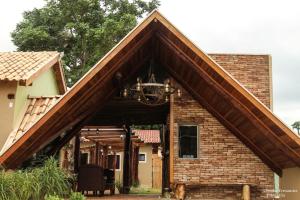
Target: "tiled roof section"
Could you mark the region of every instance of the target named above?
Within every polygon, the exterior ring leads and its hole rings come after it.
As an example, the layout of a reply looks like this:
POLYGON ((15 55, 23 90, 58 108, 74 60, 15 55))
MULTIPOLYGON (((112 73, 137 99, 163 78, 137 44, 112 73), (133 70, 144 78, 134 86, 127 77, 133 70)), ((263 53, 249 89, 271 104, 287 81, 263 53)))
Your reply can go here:
POLYGON ((133 131, 135 134, 136 135, 145 143, 158 143, 162 142, 160 140, 160 131, 158 130, 133 130, 133 131))
POLYGON ((54 96, 50 96, 32 97, 28 97, 29 104, 22 120, 18 128, 12 132, 10 134, 3 149, 5 149, 9 147, 17 140, 39 119, 56 103, 61 96, 60 95, 56 95, 54 96))
POLYGON ((13 81, 25 81, 28 79, 36 73, 41 69, 46 66, 54 60, 58 60, 60 54, 58 52, 54 51, 46 51, 44 52, 0 52, 0 81, 2 80, 13 81))

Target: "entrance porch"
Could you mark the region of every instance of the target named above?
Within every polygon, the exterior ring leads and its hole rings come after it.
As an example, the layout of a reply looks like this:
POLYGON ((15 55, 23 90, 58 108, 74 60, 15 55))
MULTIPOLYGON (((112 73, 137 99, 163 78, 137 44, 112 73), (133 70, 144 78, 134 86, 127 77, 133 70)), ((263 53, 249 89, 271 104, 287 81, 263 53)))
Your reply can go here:
POLYGON ((68 133, 75 136, 68 144, 60 150, 61 166, 77 175, 78 179, 75 185, 76 190, 85 194, 94 195, 91 199, 149 199, 158 199, 164 190, 169 188, 169 157, 168 153, 169 145, 169 130, 167 123, 170 107, 169 102, 160 106, 151 107, 141 104, 134 100, 129 100, 115 96, 105 104, 105 107, 93 113, 89 119, 83 123, 81 128, 75 133, 68 133), (132 187, 137 185, 142 188, 149 188, 156 189, 149 193, 135 192, 126 196, 132 187), (96 182, 101 179, 95 189, 91 189, 91 184, 96 182), (116 190, 116 195, 109 195, 115 192, 116 190), (137 195, 139 194, 150 194, 148 195, 137 195))

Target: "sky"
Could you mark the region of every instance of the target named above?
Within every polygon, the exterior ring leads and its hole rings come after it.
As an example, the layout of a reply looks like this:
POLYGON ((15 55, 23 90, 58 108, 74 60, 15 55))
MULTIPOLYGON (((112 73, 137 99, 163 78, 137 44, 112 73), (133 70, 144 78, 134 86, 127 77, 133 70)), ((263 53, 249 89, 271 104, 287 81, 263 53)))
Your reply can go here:
MULTIPOLYGON (((160 12, 166 17, 182 32, 204 51, 208 53, 234 53, 257 54, 272 54, 273 86, 273 98, 274 102, 273 106, 275 114, 285 123, 290 126, 294 121, 300 121, 300 3, 295 0, 225 0, 161 0, 160 12)), ((44 4, 44 0, 10 0, 2 2, 0 9, 0 51, 14 51, 16 48, 11 41, 10 33, 13 31, 17 23, 22 20, 22 12, 36 8, 41 8, 44 4)))

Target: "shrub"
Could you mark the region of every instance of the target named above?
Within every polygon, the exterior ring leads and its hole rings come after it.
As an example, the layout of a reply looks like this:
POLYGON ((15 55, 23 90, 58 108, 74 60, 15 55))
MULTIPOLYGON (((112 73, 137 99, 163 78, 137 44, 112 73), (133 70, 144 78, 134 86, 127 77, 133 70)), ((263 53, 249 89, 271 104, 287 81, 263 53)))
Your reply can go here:
POLYGON ((115 187, 118 189, 119 193, 122 193, 123 187, 122 188, 122 183, 118 180, 116 181, 115 182, 115 187))
POLYGON ((48 194, 45 198, 45 200, 64 200, 58 196, 54 195, 55 196, 49 195, 48 197, 48 194))
POLYGON ((3 171, 1 171, 0 174, 0 199, 5 200, 9 200, 14 198, 11 198, 12 194, 11 196, 11 183, 12 179, 10 179, 10 177, 3 171))
POLYGON ((72 192, 70 198, 70 200, 85 200, 86 199, 84 195, 78 192, 72 192))
MULTIPOLYGON (((65 172, 60 169, 57 162, 54 158, 49 158, 51 159, 47 160, 44 166, 39 168, 35 168, 31 170, 27 170, 11 172, 0 171, 0 200, 41 200, 47 197, 45 195, 57 195, 61 197, 65 197, 69 195, 71 191, 70 176, 65 172)), ((48 200, 50 197, 53 199, 55 196, 47 196, 48 200)))
POLYGON ((54 158, 51 158, 46 161, 44 166, 40 168, 36 168, 32 170, 32 172, 37 178, 37 180, 39 184, 39 194, 40 198, 44 197, 46 195, 57 195, 63 197, 64 197, 70 194, 71 190, 71 185, 69 181, 70 177, 68 174, 58 167, 58 163, 57 162, 54 158))

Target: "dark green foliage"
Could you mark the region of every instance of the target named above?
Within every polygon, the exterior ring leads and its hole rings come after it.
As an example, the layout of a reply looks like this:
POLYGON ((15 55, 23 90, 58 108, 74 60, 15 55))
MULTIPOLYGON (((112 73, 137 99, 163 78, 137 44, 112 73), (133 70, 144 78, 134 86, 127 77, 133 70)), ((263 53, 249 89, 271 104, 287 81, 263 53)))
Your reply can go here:
POLYGON ((63 200, 63 199, 56 195, 49 195, 48 197, 48 194, 45 198, 45 200, 63 200))
POLYGON ((78 192, 73 192, 70 197, 70 200, 85 200, 86 199, 84 195, 78 192))
POLYGON ((42 8, 29 11, 24 13, 23 19, 12 33, 13 42, 17 46, 19 51, 33 51, 54 50, 65 53, 63 59, 68 86, 72 85, 133 28, 141 17, 156 8, 159 4, 159 0, 152 0, 148 2, 141 0, 45 0, 47 4, 42 8))
POLYGON ((48 199, 54 199, 55 195, 62 197, 66 197, 70 195, 71 191, 71 185, 69 180, 72 178, 65 172, 61 170, 58 166, 57 161, 53 158, 48 159, 43 167, 35 168, 31 170, 27 170, 11 172, 0 171, 0 200, 43 200, 47 196, 48 199))
POLYGON ((297 121, 292 124, 292 128, 297 130, 297 132, 300 136, 300 121, 297 121))

